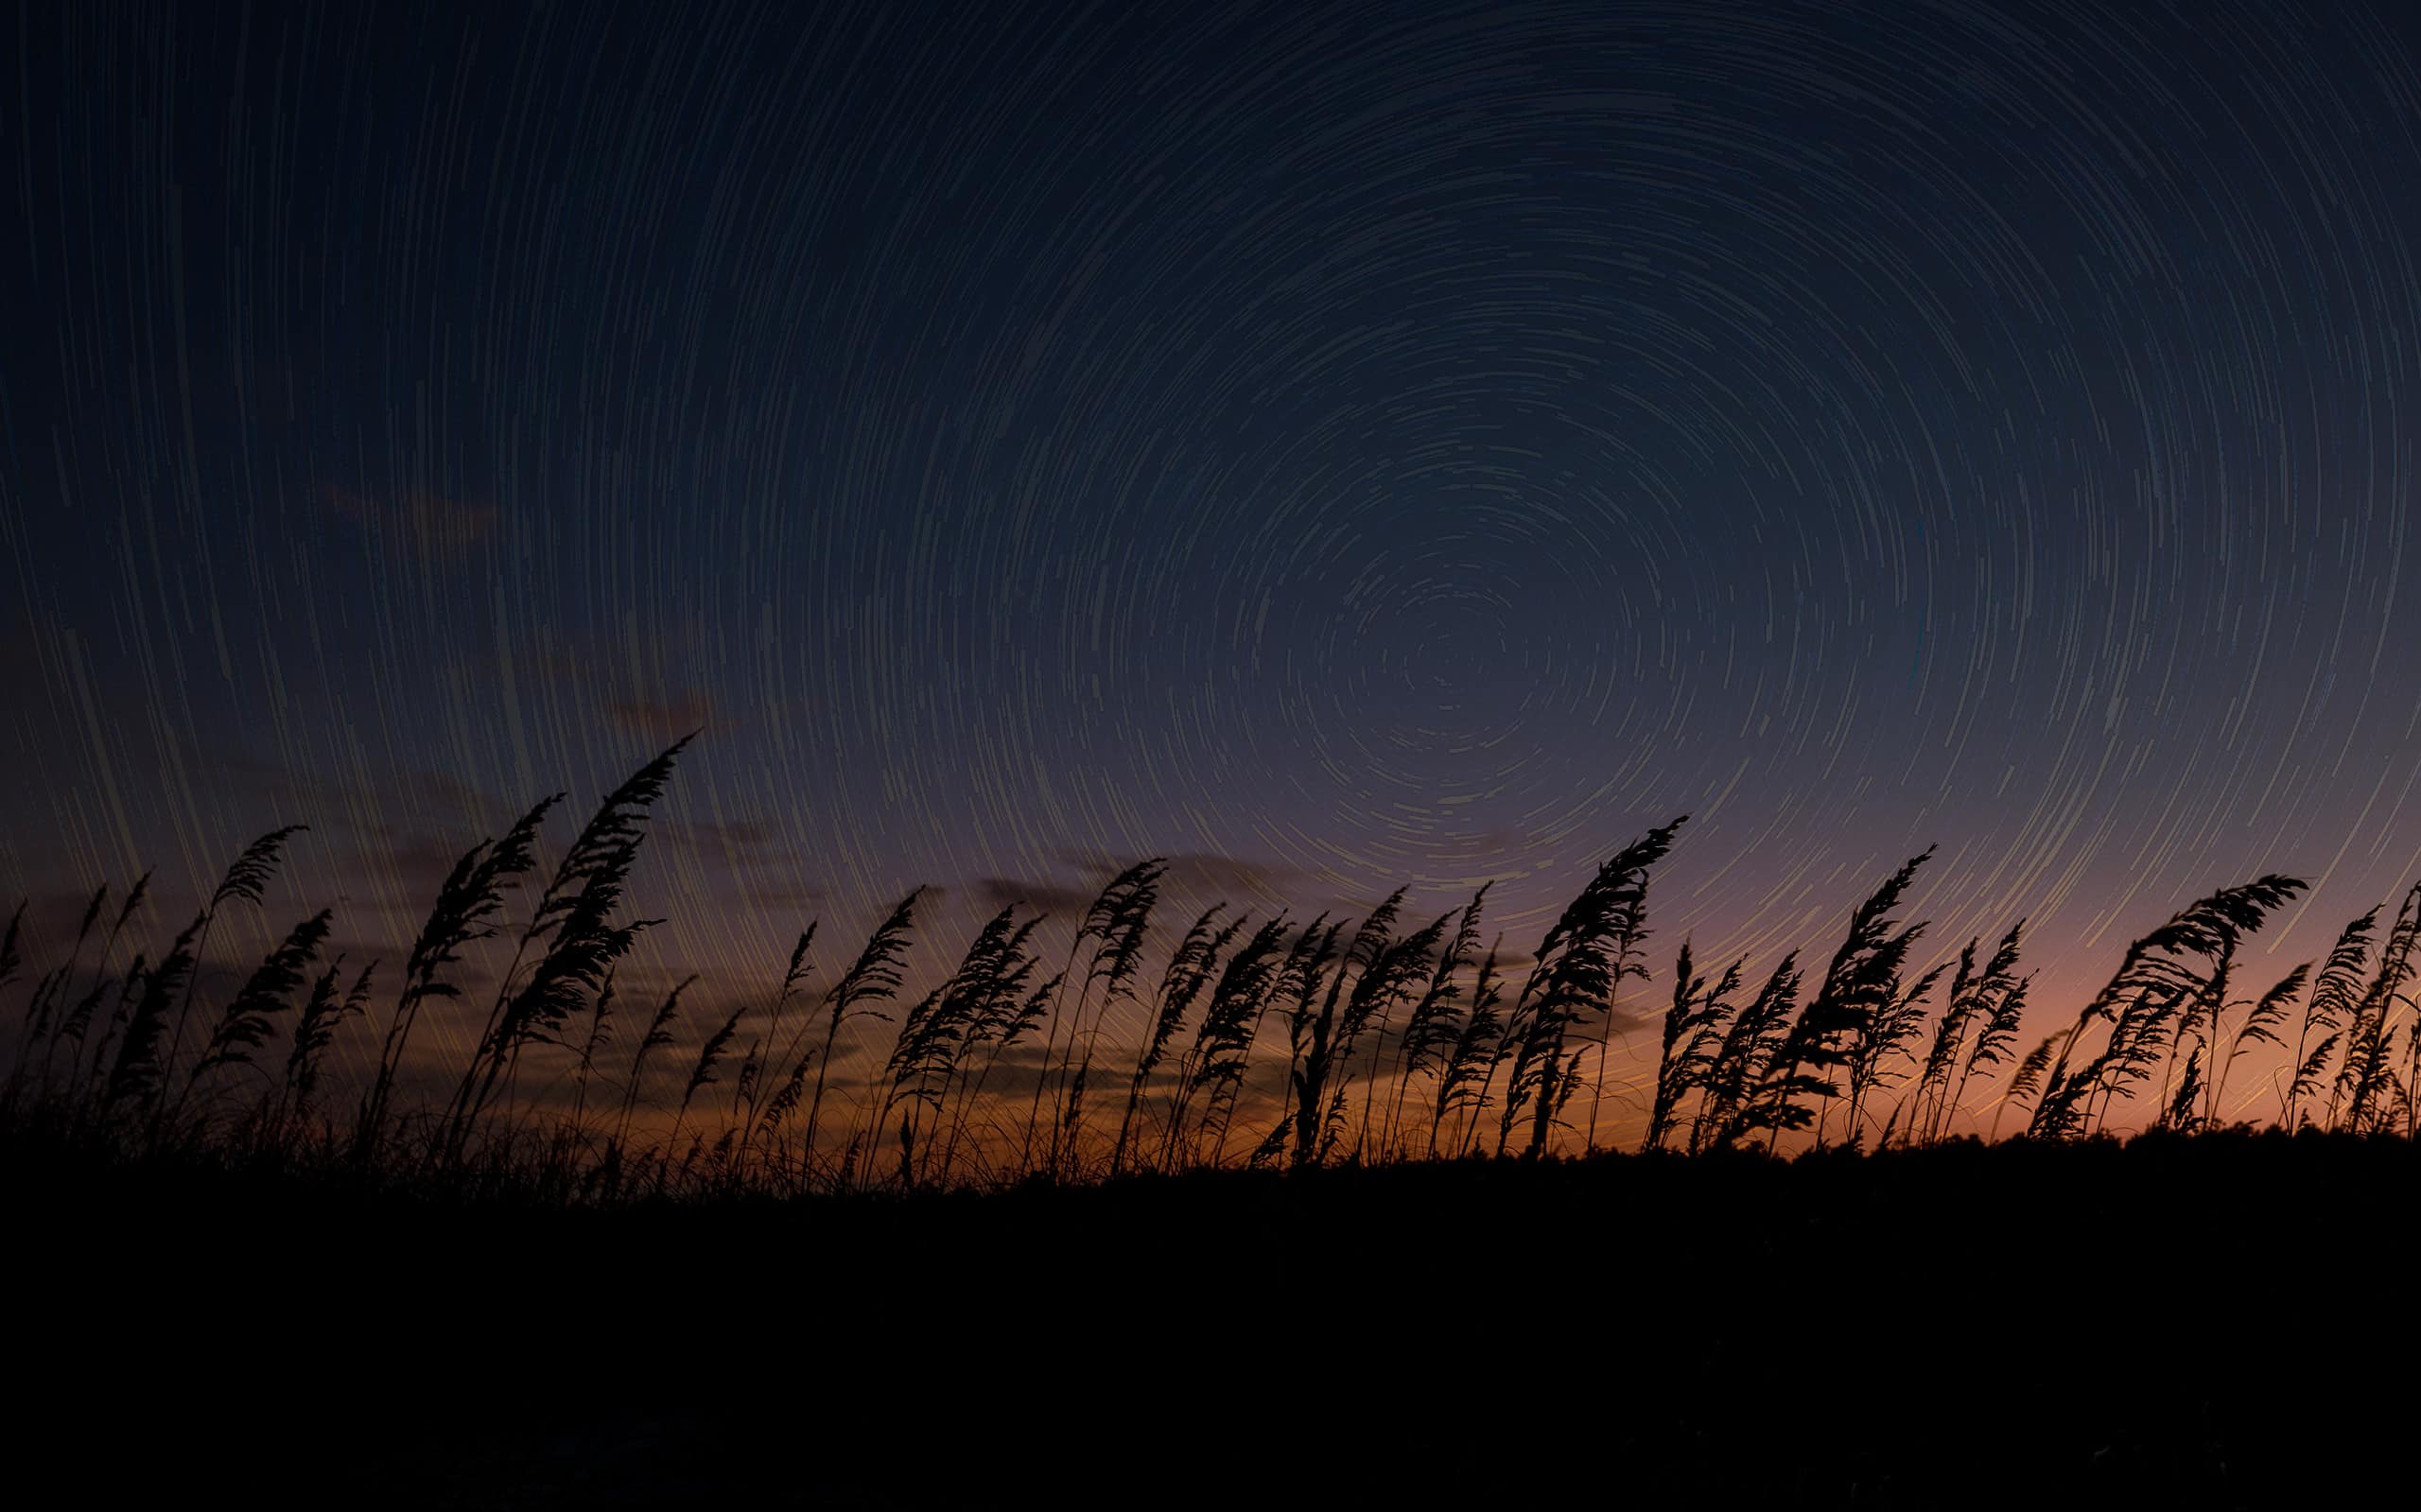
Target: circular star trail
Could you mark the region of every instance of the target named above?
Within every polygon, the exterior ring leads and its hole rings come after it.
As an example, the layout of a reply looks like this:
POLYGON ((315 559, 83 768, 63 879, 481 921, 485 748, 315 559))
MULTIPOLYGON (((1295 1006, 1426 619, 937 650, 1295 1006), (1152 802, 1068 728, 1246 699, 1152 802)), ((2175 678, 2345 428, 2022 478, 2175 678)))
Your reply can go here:
POLYGON ((1907 855, 1942 845, 1911 898, 1942 950, 2026 915, 2049 956, 2038 1002, 2099 979, 2121 942, 2218 883, 2277 869, 2315 878, 2310 906, 2262 944, 2295 960, 2410 878, 2420 839, 2412 566, 2421 77, 2398 8, 2352 6, 1286 4, 73 8, 23 20, 9 72, 0 477, 11 800, 0 884, 61 898, 153 864, 190 892, 270 823, 308 818, 317 876, 367 941, 403 937, 453 853, 558 787, 584 801, 669 739, 699 727, 648 874, 665 962, 752 982, 806 916, 859 932, 917 881, 969 917, 1019 896, 1067 918, 1116 863, 1166 854, 1185 888, 1257 909, 1361 909, 1401 883, 1432 913, 1489 878, 1518 941, 1613 846, 1687 812, 1656 901, 1659 938, 1772 956, 1822 931, 1907 855))

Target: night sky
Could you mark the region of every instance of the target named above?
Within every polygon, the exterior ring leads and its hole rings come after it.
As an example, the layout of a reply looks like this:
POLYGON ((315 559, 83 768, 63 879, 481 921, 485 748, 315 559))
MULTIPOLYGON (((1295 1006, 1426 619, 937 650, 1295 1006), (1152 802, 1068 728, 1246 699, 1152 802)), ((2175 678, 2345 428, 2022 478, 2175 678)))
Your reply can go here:
POLYGON ((1524 949, 1598 860, 1654 824, 1692 816, 1651 892, 1655 999, 1685 934, 1708 956, 1828 948, 1853 904, 1905 858, 1939 843, 1908 899, 1932 959, 2027 916, 2041 1027, 2066 1020, 2131 938, 2210 889, 2274 870, 2315 882, 2250 948, 2263 986, 2416 872, 2421 552, 2411 542, 2421 407, 2421 56, 2396 5, 1028 4, 29 7, 9 23, 0 115, 0 894, 54 928, 94 886, 156 867, 167 924, 255 833, 309 823, 261 927, 333 902, 343 949, 395 955, 454 854, 559 788, 576 807, 695 727, 637 884, 653 969, 753 993, 810 917, 845 951, 911 885, 936 884, 932 959, 1013 896, 1069 921, 1116 863, 1169 855, 1184 898, 1360 912, 1400 884, 1422 922, 1494 877, 1492 925, 1524 949))

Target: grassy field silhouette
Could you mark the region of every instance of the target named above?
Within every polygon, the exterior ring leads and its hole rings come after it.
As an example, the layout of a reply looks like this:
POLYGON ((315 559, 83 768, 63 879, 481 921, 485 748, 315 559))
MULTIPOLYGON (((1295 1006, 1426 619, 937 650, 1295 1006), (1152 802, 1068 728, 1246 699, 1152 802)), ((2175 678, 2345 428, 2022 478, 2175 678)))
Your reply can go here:
POLYGON ((173 1156, 560 1201, 983 1188, 1234 1167, 1292 1169, 1596 1151, 1616 994, 1634 982, 1665 993, 1644 1148, 1685 1152, 1933 1144, 1985 1103, 1994 1130, 2042 1141, 2091 1137, 2138 1102, 2148 1126, 2189 1133, 2223 1124, 2226 1088, 2269 1069, 2282 1128, 2412 1134, 2418 1033, 2408 1008, 2421 891, 2349 923, 2330 954, 2255 991, 2238 982, 2239 946, 2307 884, 2273 875, 2214 892, 2127 947, 2115 973, 2065 1026, 2017 1053, 2029 1002, 2023 921, 1921 973, 1908 965, 1925 926, 1896 915, 1926 852, 1846 906, 1847 929, 1820 969, 1794 952, 1754 973, 1745 958, 1710 971, 1683 942, 1659 990, 1649 959, 1649 880, 1683 820, 1657 828, 1604 861, 1526 955, 1487 934, 1487 890, 1423 925, 1403 920, 1402 889, 1359 918, 1256 919, 1215 904, 1164 945, 1159 859, 1134 863, 1099 891, 1059 960, 1045 961, 1041 917, 1015 903, 988 917, 940 982, 908 982, 923 888, 901 899, 827 982, 810 923, 764 997, 692 1023, 678 982, 653 1002, 624 1001, 616 974, 652 921, 626 898, 631 873, 686 739, 662 752, 604 798, 550 867, 539 861, 559 794, 458 858, 399 969, 322 959, 334 912, 304 917, 219 1000, 204 999, 199 966, 223 914, 257 909, 300 826, 272 830, 243 849, 200 910, 164 946, 136 949, 147 883, 93 893, 71 941, 37 972, 20 904, 0 945, 0 981, 17 1022, 0 1114, 12 1137, 140 1160, 173 1156), (327 1069, 340 1035, 375 1048, 375 1063, 348 1084, 327 1069), (842 1040, 886 1024, 888 1051, 844 1066, 842 1040), (445 1016, 466 1056, 440 1065, 427 1046, 431 1016, 445 1016), (1113 1012, 1143 1033, 1105 1034, 1113 1012))
POLYGON ((2414 1179, 2411 979, 2421 891, 2347 924, 2329 956, 2253 989, 2236 982, 2240 945, 2305 884, 2277 875, 2216 891, 2127 947, 2107 985, 2025 1052, 2025 925, 1912 971, 1923 925, 1898 916, 1921 855, 1858 899, 1824 962, 1649 965, 1648 884, 1680 819, 1608 859, 1526 954, 1487 932, 1487 894, 1420 925, 1393 895, 1358 920, 1201 912, 1163 943, 1159 860, 1134 863, 1099 892, 1062 960, 1044 961, 1037 919, 1013 905, 985 921, 941 981, 910 981, 920 894, 903 898, 825 981, 810 926, 761 998, 690 1021, 684 990, 625 1005, 616 973, 649 923, 624 895, 682 741, 634 773, 544 866, 551 798, 458 859, 399 970, 323 959, 332 912, 305 916, 222 998, 197 986, 215 923, 262 904, 295 828, 262 835, 165 945, 138 948, 146 884, 93 894, 70 942, 40 962, 19 907, 0 954, 15 1017, 0 1146, 37 1308, 21 1338, 48 1389, 25 1424, 62 1484, 131 1495, 192 1490, 409 1505, 547 1506, 986 1499, 1015 1485, 1082 1500, 1408 1495, 1549 1501, 1568 1486, 1689 1503, 1960 1505, 2064 1501, 2230 1505, 2310 1496, 2382 1463, 2404 1396, 2323 1386, 2343 1364, 2407 1359, 2394 1197, 2414 1179), (1602 1149, 1592 1121, 1625 983, 1655 989, 1657 1068, 1636 1148, 1602 1149), (2221 1116, 2246 1057, 2274 1063, 2281 1116, 2259 1128, 2221 1116), (837 1065, 845 1033, 878 1022, 890 1038, 879 1058, 837 1065), (421 1049, 442 1014, 470 1052, 439 1065, 421 1049), (364 1050, 359 1076, 330 1073, 343 1035, 364 1050), (1952 1132, 1988 1104, 2006 1138, 1952 1132), (1145 1027, 1131 1042, 1104 1028, 1113 1006, 1145 1027))

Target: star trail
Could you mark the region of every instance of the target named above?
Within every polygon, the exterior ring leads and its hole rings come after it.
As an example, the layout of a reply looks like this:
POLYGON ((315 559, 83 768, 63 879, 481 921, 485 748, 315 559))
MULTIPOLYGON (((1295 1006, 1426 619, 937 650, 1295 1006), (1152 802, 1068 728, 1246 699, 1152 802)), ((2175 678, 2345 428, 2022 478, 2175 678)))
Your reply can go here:
MULTIPOLYGON (((1684 938, 1704 965, 1827 949, 1860 897, 1929 845, 1903 912, 1930 921, 1912 968, 2027 920, 2034 1038, 2069 1020, 2137 936, 2213 889, 2275 871, 2312 884, 2244 947, 2256 993, 2421 872, 2411 527, 2421 410, 2421 51, 2397 6, 1992 4, 678 4, 30 7, 1 42, 0 326, 0 897, 62 939, 89 894, 150 869, 164 938, 255 834, 302 823, 267 914, 220 939, 235 974, 304 907, 337 910, 331 954, 400 961, 455 857, 559 789, 575 811, 693 729, 631 885, 650 930, 626 970, 635 999, 697 972, 680 1056, 733 1004, 764 1000, 796 933, 820 920, 815 993, 911 887, 932 886, 909 975, 946 973, 984 917, 1024 901, 1051 967, 1103 882, 1135 860, 1171 861, 1148 978, 1201 907, 1359 917, 1400 886, 1408 925, 1460 907, 1482 882, 1512 959, 1611 853, 1686 813, 1649 901, 1651 979, 1616 1003, 1618 1024, 1660 1011, 1684 938)), ((1653 1034, 1617 1036, 1612 1077, 1654 1079, 1653 1034)), ((427 1024, 429 1053, 468 1051, 477 1017, 427 1024)), ((368 1033, 330 1051, 357 1073, 379 1054, 368 1033)), ((2230 1086, 2274 1109, 2269 1066, 2230 1086)))

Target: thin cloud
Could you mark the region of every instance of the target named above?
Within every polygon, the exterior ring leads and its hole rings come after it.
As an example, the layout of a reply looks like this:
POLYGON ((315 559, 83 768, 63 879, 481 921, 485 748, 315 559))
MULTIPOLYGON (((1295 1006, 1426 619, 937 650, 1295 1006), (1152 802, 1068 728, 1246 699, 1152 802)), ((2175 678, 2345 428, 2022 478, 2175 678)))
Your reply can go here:
POLYGON ((422 489, 409 490, 399 498, 372 497, 336 485, 328 485, 327 496, 339 514, 358 525, 374 547, 401 549, 427 563, 447 564, 472 552, 494 535, 500 519, 495 505, 449 497, 422 489))
POLYGON ((1091 889, 1040 881, 1024 881, 1000 877, 978 878, 971 885, 973 893, 986 906, 995 910, 1019 902, 1035 911, 1047 913, 1079 912, 1091 904, 1097 893, 1091 889))
POLYGON ((635 697, 607 703, 606 712, 620 727, 653 737, 671 739, 704 727, 711 723, 712 701, 704 689, 688 689, 664 699, 635 697))

